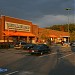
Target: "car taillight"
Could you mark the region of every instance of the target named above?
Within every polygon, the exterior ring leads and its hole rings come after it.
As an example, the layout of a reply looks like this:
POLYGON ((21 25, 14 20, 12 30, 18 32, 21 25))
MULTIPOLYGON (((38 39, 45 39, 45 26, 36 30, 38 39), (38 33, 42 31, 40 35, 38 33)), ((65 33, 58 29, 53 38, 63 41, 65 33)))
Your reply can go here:
POLYGON ((29 50, 29 52, 32 52, 32 50, 29 50))

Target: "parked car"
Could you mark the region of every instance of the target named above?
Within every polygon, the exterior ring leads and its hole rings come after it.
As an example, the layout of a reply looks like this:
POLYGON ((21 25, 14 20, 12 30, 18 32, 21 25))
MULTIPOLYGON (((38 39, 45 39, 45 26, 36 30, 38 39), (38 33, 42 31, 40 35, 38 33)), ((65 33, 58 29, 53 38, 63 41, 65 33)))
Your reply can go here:
POLYGON ((73 47, 75 47, 75 42, 70 45, 73 47))
POLYGON ((50 47, 45 44, 39 44, 37 45, 36 45, 31 49, 30 50, 26 50, 26 52, 33 54, 41 54, 41 55, 45 53, 50 53, 51 51, 51 49, 49 48, 50 47))
POLYGON ((15 49, 20 49, 24 47, 27 43, 25 42, 16 42, 14 46, 15 49))
POLYGON ((26 44, 23 48, 23 50, 29 50, 33 48, 35 45, 36 47, 36 44, 30 43, 26 44))
POLYGON ((75 41, 72 41, 70 44, 70 46, 75 43, 75 41))
POLYGON ((75 52, 75 41, 72 41, 70 44, 72 52, 75 52))

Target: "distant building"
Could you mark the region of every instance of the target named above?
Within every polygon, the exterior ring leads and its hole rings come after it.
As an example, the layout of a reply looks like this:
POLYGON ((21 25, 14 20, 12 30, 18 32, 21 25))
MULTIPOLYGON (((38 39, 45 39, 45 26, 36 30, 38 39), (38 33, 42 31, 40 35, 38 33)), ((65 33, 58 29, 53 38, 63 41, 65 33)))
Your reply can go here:
POLYGON ((67 42, 68 42, 68 38, 70 38, 70 34, 67 32, 54 30, 42 28, 39 28, 39 37, 41 37, 41 39, 46 39, 44 38, 51 40, 49 41, 54 41, 55 43, 64 41, 67 42))

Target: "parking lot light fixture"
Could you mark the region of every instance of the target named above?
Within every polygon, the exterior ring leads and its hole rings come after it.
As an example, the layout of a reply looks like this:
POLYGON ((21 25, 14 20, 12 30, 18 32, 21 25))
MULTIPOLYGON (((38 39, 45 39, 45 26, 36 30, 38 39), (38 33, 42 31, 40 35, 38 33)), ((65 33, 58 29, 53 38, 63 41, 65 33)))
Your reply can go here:
MULTIPOLYGON (((71 8, 66 8, 67 12, 68 22, 68 34, 69 32, 69 10, 70 12, 71 8)), ((68 44, 69 42, 69 35, 68 37, 68 44)))

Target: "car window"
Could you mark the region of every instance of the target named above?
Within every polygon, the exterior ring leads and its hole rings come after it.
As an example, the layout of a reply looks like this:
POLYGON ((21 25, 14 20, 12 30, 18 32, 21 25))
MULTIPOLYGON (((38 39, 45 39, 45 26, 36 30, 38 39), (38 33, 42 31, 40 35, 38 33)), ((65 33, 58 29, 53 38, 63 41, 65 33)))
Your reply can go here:
POLYGON ((20 45, 18 44, 22 45, 25 45, 27 43, 25 42, 16 42, 15 45, 20 45))
POLYGON ((75 43, 71 44, 74 45, 75 45, 75 43))
POLYGON ((34 50, 38 50, 42 47, 39 45, 37 45, 33 47, 34 50))
POLYGON ((22 46, 23 45, 27 44, 25 42, 21 42, 22 46))
POLYGON ((17 45, 18 45, 21 43, 19 42, 14 43, 17 45))
POLYGON ((47 46, 45 45, 37 45, 32 48, 35 50, 42 50, 47 48, 47 46))

